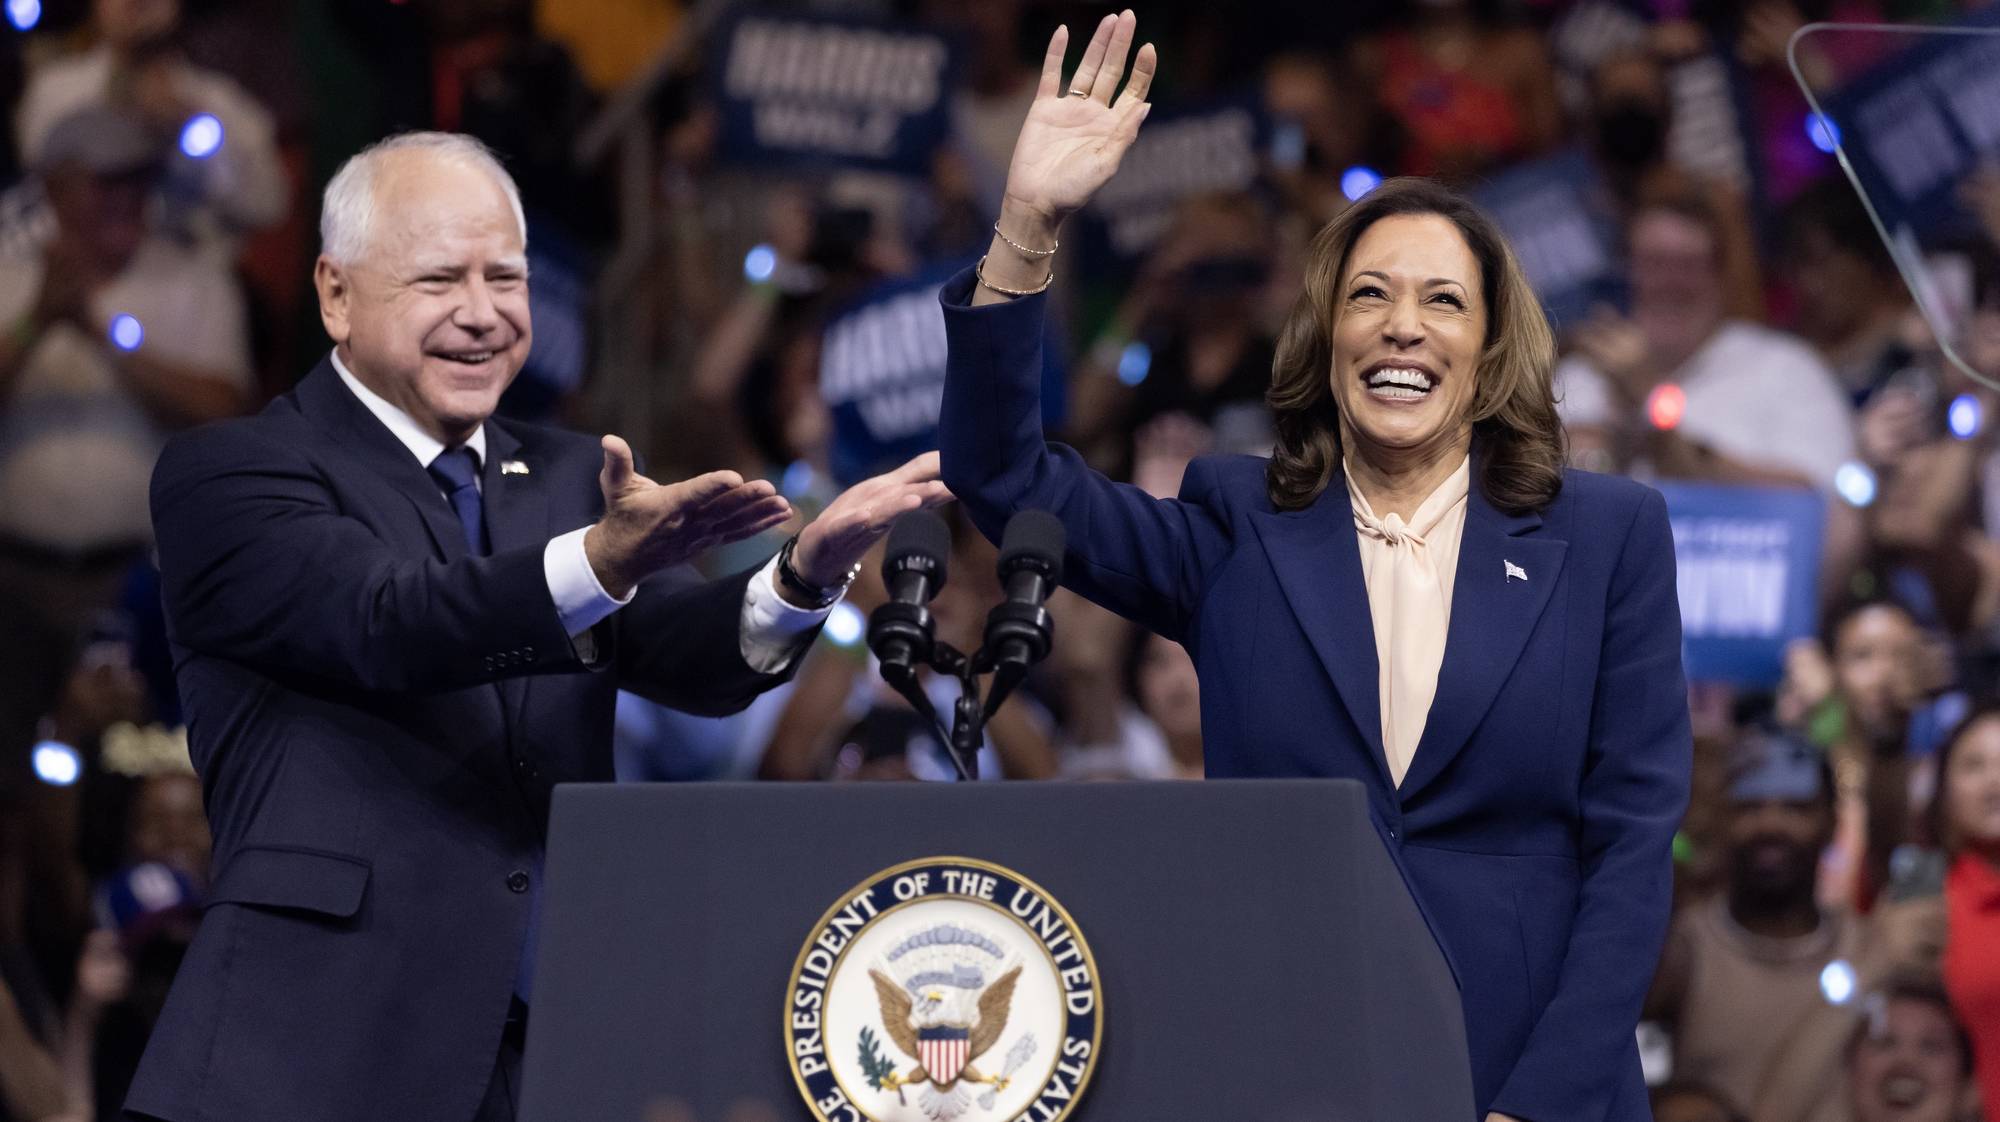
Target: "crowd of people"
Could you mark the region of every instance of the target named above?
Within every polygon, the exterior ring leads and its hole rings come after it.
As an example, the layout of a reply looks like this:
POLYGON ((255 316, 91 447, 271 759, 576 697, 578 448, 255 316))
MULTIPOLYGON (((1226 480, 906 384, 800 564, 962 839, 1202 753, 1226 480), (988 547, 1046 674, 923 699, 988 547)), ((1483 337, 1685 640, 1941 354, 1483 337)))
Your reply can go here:
MULTIPOLYGON (((1640 1032, 1657 1117, 1676 1122, 1957 1122, 2000 1117, 2000 464, 1992 432, 2000 397, 1951 359, 2000 378, 2000 174, 1965 180, 1967 316, 1941 340, 1818 133, 1785 60, 1787 39, 1810 18, 1951 22, 1977 15, 1946 0, 1696 3, 1655 0, 1439 0, 1362 17, 1321 5, 1171 5, 1146 17, 1169 69, 1148 134, 1168 139, 1106 207, 1072 222, 1044 352, 1047 422, 1098 469, 1166 497, 1195 456, 1269 450, 1275 340, 1314 232, 1383 175, 1432 175, 1473 194, 1536 166, 1579 168, 1592 220, 1607 230, 1602 284, 1556 325, 1563 355, 1556 377, 1573 467, 1815 498, 1819 515, 1812 634, 1792 638, 1768 679, 1692 680, 1695 793, 1676 846, 1678 909, 1640 1032), (1231 112, 1253 122, 1229 148, 1231 112)), ((167 436, 280 395, 327 348, 308 289, 322 187, 338 162, 368 140, 408 127, 466 132, 490 145, 519 180, 530 230, 537 351, 501 406, 512 417, 629 434, 656 479, 726 468, 775 481, 805 518, 843 487, 904 461, 931 441, 945 364, 937 288, 985 246, 1049 26, 1088 27, 1101 11, 1065 2, 803 4, 800 17, 910 30, 951 45, 938 134, 914 162, 772 159, 739 117, 732 24, 699 4, 611 3, 596 24, 557 0, 421 0, 276 6, 226 0, 9 3, 0 80, 0 636, 0 1120, 113 1118, 204 898, 209 846, 149 557, 148 477, 167 436), (624 168, 576 143, 604 113, 638 112, 650 163, 624 168), (617 41, 649 26, 663 65, 617 41), (632 182, 651 220, 631 230, 632 182), (641 321, 646 345, 605 336, 641 321)), ((728 718, 693 717, 629 695, 618 704, 617 769, 631 780, 948 780, 953 768, 935 733, 873 672, 861 621, 887 595, 871 564, 791 682, 728 718)), ((1186 651, 1070 594, 1057 595, 1054 652, 989 726, 981 779, 1197 779, 1203 774, 1199 685, 1186 651)), ((934 605, 940 638, 970 651, 1000 591, 992 543, 954 517, 951 576, 934 605)), ((1807 47, 1801 68, 1830 91, 1895 54, 1807 47)), ((707 557, 713 575, 763 562, 797 525, 707 557)))

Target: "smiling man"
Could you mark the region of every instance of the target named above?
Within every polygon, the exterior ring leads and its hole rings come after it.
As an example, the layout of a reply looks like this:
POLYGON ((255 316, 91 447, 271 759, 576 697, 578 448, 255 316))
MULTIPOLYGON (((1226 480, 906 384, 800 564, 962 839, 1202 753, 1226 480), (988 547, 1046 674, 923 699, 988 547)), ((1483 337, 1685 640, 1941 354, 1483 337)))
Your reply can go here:
POLYGON ((170 442, 154 472, 152 497, 170 638, 215 841, 213 904, 188 954, 126 1106, 135 1114, 172 1120, 512 1119, 533 985, 534 938, 550 789, 555 782, 612 779, 611 726, 618 688, 697 713, 729 713, 787 677, 864 553, 898 513, 947 498, 932 454, 843 493, 766 566, 709 584, 675 576, 680 562, 782 523, 791 511, 770 485, 721 471, 666 485, 637 474, 626 443, 494 420, 492 412, 532 346, 523 214, 511 178, 477 142, 445 133, 396 136, 352 158, 327 187, 316 281, 333 352, 263 414, 194 431, 170 442))

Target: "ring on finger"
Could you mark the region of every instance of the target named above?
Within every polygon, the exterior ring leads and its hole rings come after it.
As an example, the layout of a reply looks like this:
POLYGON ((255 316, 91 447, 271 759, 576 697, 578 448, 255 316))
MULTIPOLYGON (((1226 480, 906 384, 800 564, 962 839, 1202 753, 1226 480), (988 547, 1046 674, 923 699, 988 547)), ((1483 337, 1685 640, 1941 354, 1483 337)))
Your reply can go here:
POLYGON ((1071 88, 1066 95, 1072 97, 1089 97, 1091 91, 1087 89, 1077 88, 1071 88))

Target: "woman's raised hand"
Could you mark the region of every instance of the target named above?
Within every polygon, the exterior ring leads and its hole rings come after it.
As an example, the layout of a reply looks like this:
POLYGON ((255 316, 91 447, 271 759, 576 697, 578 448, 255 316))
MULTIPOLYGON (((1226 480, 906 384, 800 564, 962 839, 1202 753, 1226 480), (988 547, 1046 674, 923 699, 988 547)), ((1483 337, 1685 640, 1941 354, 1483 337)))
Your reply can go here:
POLYGON ((1157 55, 1151 43, 1139 48, 1123 92, 1113 99, 1126 75, 1126 65, 1136 30, 1136 16, 1128 10, 1100 21, 1073 76, 1065 86, 1062 73, 1069 38, 1066 26, 1057 28, 1049 43, 1036 96, 1017 140, 1008 175, 1004 210, 1022 223, 1022 235, 1052 232, 1069 214, 1082 207, 1115 172, 1149 109, 1145 99, 1156 69, 1157 55))

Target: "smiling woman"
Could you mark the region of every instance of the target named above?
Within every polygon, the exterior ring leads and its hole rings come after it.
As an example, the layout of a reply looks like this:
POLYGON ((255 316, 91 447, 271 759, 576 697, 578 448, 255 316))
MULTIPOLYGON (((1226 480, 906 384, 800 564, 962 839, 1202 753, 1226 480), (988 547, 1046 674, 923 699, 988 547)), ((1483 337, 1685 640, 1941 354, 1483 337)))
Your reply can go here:
POLYGON ((1186 647, 1199 675, 1205 771, 1210 778, 1324 776, 1360 783, 1383 841, 1459 979, 1475 1106, 1487 1119, 1642 1120, 1649 1116, 1633 1031, 1665 932, 1671 894, 1671 842, 1687 797, 1691 753, 1670 530, 1660 495, 1631 481, 1563 470, 1563 440, 1552 397, 1553 345, 1545 317, 1500 234, 1464 200, 1429 181, 1391 180, 1367 194, 1315 237, 1303 287, 1278 345, 1269 393, 1280 439, 1272 457, 1204 456, 1189 464, 1177 499, 1163 500, 1092 472, 1072 449, 1046 442, 1039 423, 1042 322, 1062 220, 1092 200, 1138 134, 1157 60, 1150 44, 1132 54, 1136 21, 1128 11, 1100 23, 1072 77, 1062 80, 1068 33, 1057 30, 1016 147, 989 255, 942 288, 949 363, 940 427, 943 476, 978 526, 995 539, 1015 510, 1050 510, 1067 528, 1066 586, 1186 647))
POLYGON ((1419 503, 1464 459, 1473 432, 1481 435, 1485 494, 1500 509, 1519 512, 1544 508, 1560 492, 1565 454, 1551 386, 1555 344, 1539 303, 1497 229, 1469 203, 1429 180, 1405 178, 1385 182, 1326 226, 1311 243, 1303 287, 1280 337, 1269 396, 1280 436, 1267 473, 1272 503, 1281 509, 1305 508, 1325 490, 1345 450, 1349 471, 1366 471, 1377 462, 1406 478, 1419 503))

